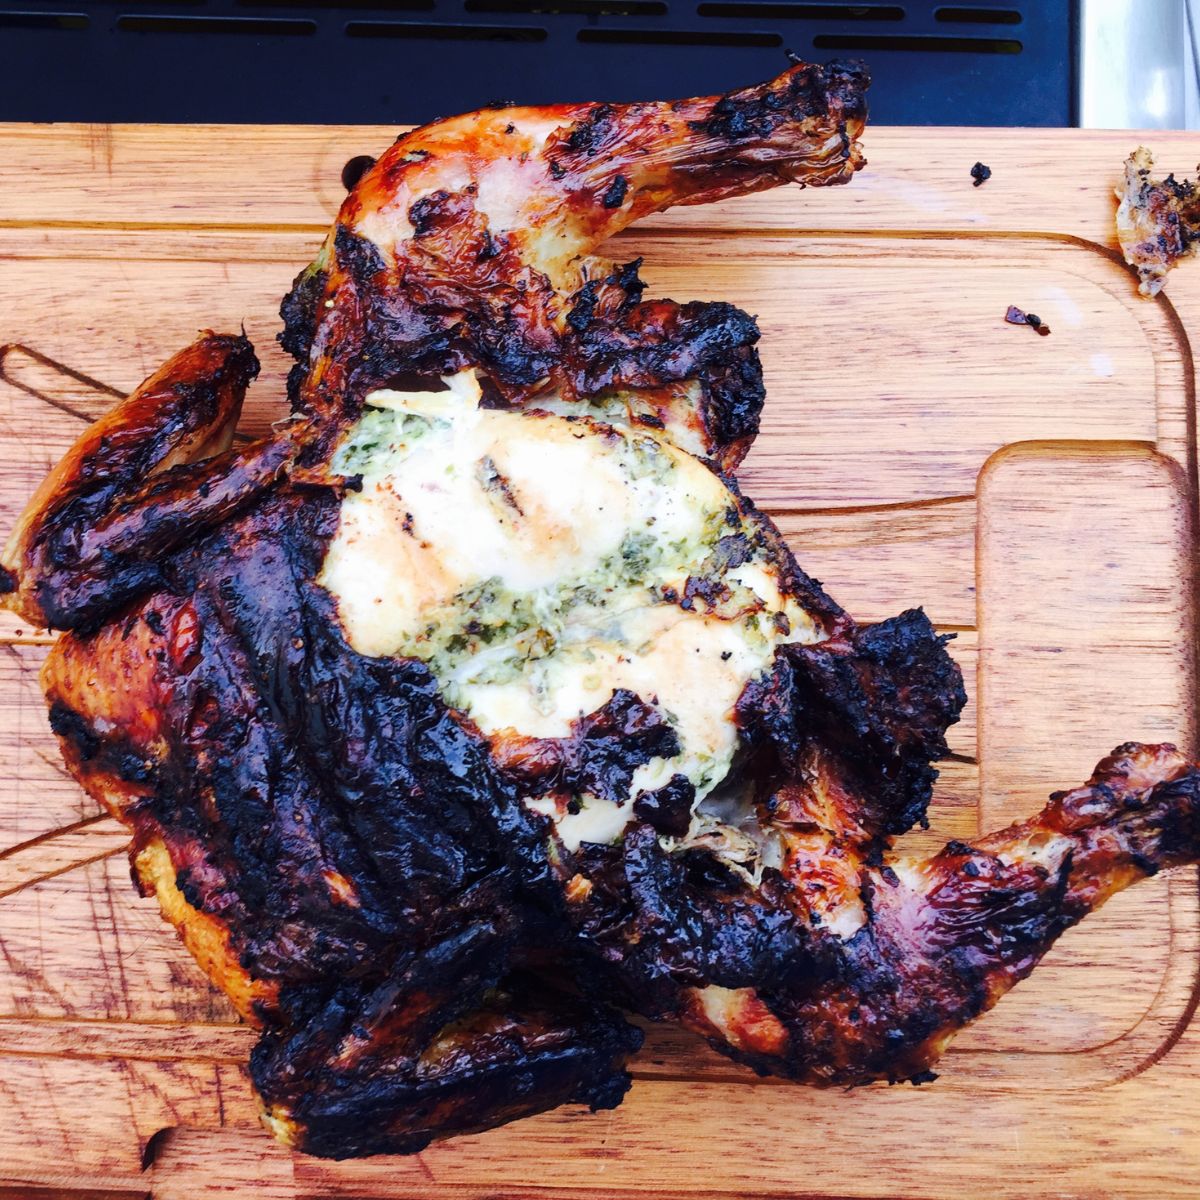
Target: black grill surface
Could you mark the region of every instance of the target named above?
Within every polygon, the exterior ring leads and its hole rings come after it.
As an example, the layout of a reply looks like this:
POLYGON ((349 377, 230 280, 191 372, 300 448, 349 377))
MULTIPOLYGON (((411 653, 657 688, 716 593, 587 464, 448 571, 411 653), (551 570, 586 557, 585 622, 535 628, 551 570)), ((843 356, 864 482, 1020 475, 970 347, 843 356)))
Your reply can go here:
POLYGON ((42 0, 0 1, 0 120, 28 120, 385 123, 421 122, 504 99, 524 103, 665 98, 723 90, 769 77, 785 65, 785 48, 809 59, 862 58, 872 67, 872 121, 891 124, 1065 125, 1074 123, 1073 43, 1076 18, 1074 0, 1026 0, 1021 5, 805 2, 782 0, 379 0, 298 4, 220 0, 71 4, 42 0))

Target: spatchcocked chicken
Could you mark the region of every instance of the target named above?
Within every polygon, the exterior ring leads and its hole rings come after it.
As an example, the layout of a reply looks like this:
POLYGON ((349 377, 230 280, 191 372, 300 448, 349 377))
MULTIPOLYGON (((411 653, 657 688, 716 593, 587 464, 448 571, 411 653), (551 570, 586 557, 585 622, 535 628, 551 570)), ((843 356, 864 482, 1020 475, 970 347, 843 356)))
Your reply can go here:
POLYGON ((133 871, 205 970, 262 1035, 249 1064, 269 1127, 287 1144, 330 1157, 407 1150, 564 1103, 619 1104, 641 1033, 621 1013, 682 1022, 752 1068, 819 1085, 924 1079, 950 1037, 1028 973, 1060 933, 1127 884, 1198 855, 1200 775, 1173 747, 1125 745, 1031 821, 922 860, 894 851, 893 840, 924 818, 945 736, 965 701, 960 674, 920 610, 864 628, 804 574, 772 524, 739 490, 732 474, 756 434, 763 397, 755 321, 727 304, 645 300, 637 268, 593 258, 591 249, 641 215, 789 183, 842 184, 860 167, 866 74, 858 66, 797 64, 768 85, 679 103, 487 110, 403 135, 354 187, 320 253, 283 303, 292 417, 261 442, 231 450, 232 433, 258 362, 244 336, 204 335, 86 432, 33 498, 3 554, 5 602, 29 620, 64 630, 42 674, 52 725, 80 784, 132 829, 133 871))

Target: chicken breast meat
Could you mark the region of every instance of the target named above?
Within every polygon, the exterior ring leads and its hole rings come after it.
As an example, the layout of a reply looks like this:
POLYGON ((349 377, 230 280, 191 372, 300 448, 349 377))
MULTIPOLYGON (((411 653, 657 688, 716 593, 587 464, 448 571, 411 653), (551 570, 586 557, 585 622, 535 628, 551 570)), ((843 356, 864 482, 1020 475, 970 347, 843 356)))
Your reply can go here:
POLYGON ((64 630, 42 673, 52 728, 79 783, 131 828, 134 876, 241 1014, 263 1031, 249 1066, 272 1132, 296 1148, 333 1157, 419 1149, 434 1138, 488 1127, 562 1103, 619 1104, 641 1035, 622 1013, 683 1022, 754 1069, 820 1085, 924 1079, 950 1037, 1028 973, 1059 934, 1128 883, 1198 856, 1197 769, 1172 747, 1125 745, 1029 822, 921 860, 892 846, 923 814, 965 692, 941 638, 920 610, 862 627, 802 571, 772 524, 739 490, 733 472, 755 436, 763 395, 754 319, 728 305, 645 299, 636 267, 594 257, 598 244, 643 214, 777 186, 844 184, 860 166, 867 77, 860 66, 795 64, 775 81, 728 95, 672 103, 487 110, 404 134, 353 188, 323 249, 283 303, 292 417, 264 440, 232 450, 232 431, 258 363, 245 337, 204 334, 83 435, 30 502, 3 554, 5 602, 29 620, 64 630))

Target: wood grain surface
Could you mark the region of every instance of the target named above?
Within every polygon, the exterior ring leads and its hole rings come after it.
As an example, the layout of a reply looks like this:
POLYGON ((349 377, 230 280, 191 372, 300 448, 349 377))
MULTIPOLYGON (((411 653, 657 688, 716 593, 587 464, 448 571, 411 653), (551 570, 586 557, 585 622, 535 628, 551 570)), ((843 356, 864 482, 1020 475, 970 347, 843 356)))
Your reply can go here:
MULTIPOLYGON (((617 240, 613 256, 644 255, 651 291, 682 299, 728 299, 758 314, 769 392, 762 436, 740 474, 746 490, 773 514, 804 565, 863 620, 921 603, 954 642, 972 696, 938 786, 930 830, 909 836, 927 849, 1028 814, 1122 739, 1173 740, 1196 749, 1196 368, 1189 330, 1200 329, 1200 263, 1184 264, 1157 301, 1143 301, 1115 252, 1112 189, 1139 135, 1067 131, 870 129, 867 168, 847 189, 777 191, 716 207, 669 212, 617 240), (1053 329, 1048 338, 1002 321, 1009 303, 1038 313, 1053 329), (975 189, 967 172, 981 158, 993 179, 975 189)), ((1195 1022, 1200 922, 1196 872, 1180 871, 1127 892, 1062 940, 1035 975, 953 1045, 935 1085, 822 1092, 756 1078, 677 1029, 651 1029, 624 1106, 599 1116, 569 1108, 411 1156, 337 1164, 287 1155, 261 1131, 242 1064, 254 1038, 129 883, 124 831, 86 799, 61 768, 35 678, 50 636, 9 617, 0 620, 0 1191, 28 1197, 347 1197, 689 1197, 1185 1197, 1200 1194, 1200 1022, 1195 1022)), ((7 529, 40 478, 83 426, 203 327, 247 329, 265 362, 243 423, 253 433, 281 414, 285 360, 274 342, 279 298, 314 251, 340 200, 339 170, 350 156, 386 147, 394 130, 350 128, 0 126, 0 529, 7 529)), ((1195 135, 1145 134, 1164 170, 1189 171, 1200 156, 1195 135)))

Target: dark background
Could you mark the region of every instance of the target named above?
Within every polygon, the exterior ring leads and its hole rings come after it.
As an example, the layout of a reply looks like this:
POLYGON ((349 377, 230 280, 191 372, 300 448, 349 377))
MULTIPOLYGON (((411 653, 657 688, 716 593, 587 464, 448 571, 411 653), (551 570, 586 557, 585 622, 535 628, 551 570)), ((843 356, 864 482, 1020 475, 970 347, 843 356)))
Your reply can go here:
POLYGON ((904 3, 806 3, 783 0, 331 0, 306 4, 217 0, 75 4, 0 0, 0 120, 417 123, 501 100, 535 104, 584 100, 654 99, 721 91, 770 77, 785 66, 785 48, 807 58, 861 57, 871 65, 871 120, 883 124, 1068 125, 1076 123, 1073 62, 1074 0, 1025 0, 1007 5, 910 0, 904 3))

